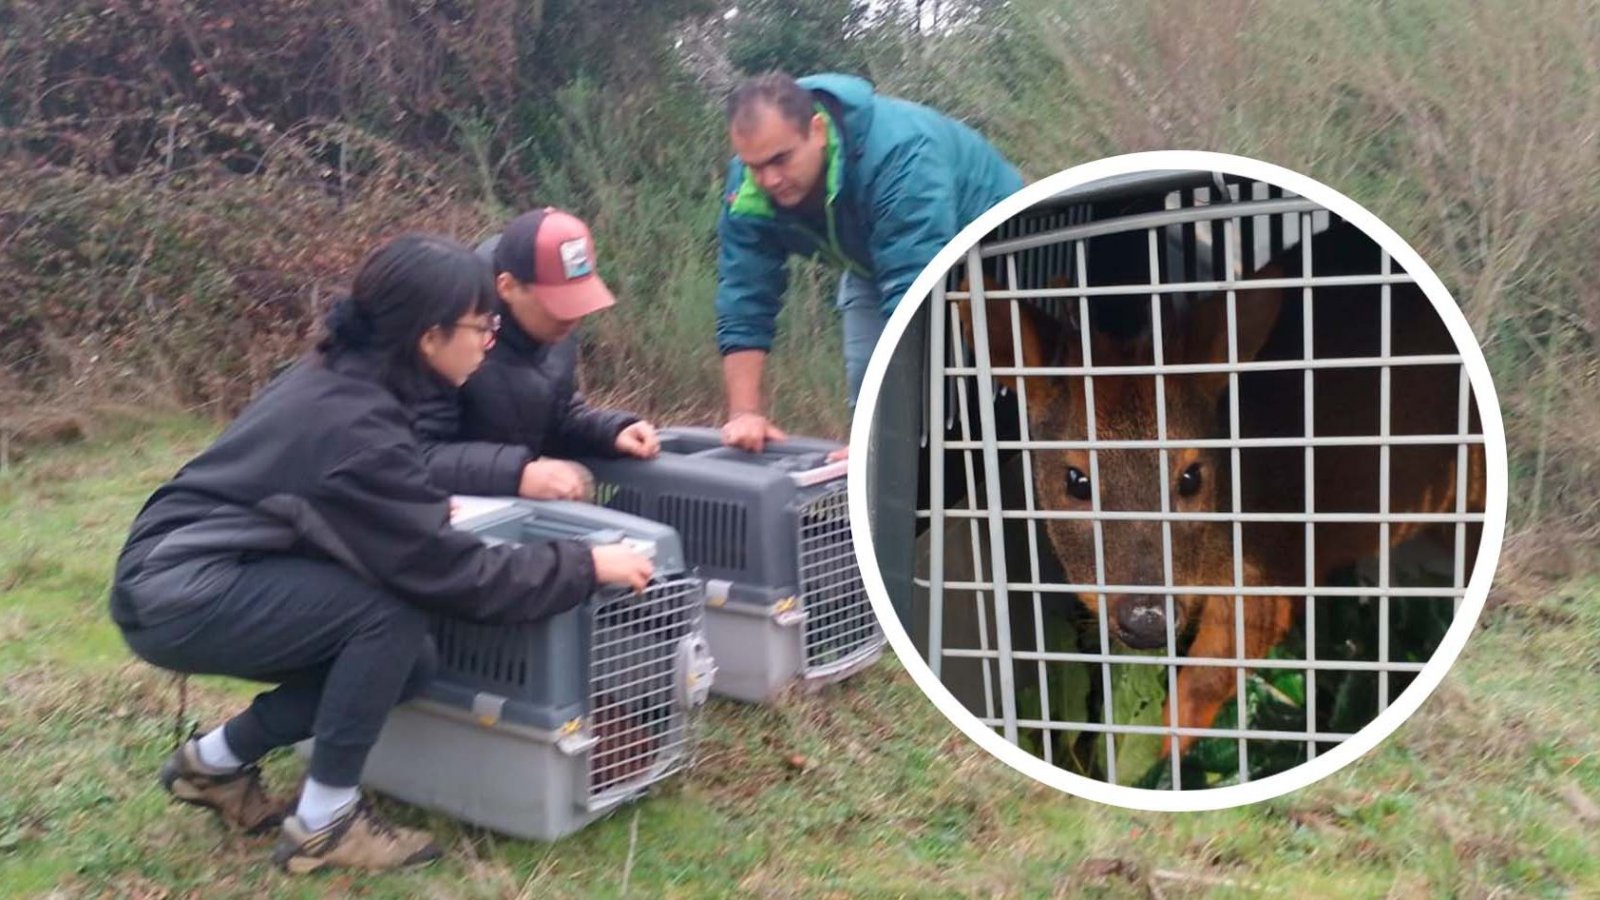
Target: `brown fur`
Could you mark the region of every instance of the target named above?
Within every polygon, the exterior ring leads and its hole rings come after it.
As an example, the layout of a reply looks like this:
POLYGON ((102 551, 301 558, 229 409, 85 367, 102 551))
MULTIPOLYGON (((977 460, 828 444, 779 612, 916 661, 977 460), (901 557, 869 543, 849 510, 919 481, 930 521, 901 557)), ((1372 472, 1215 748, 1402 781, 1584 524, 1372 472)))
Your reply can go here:
MULTIPOLYGON (((1161 522, 1103 521, 1104 583, 1152 586, 1149 595, 1107 594, 1111 635, 1126 645, 1137 635, 1141 646, 1166 646, 1161 522), (1125 632, 1119 624, 1124 616, 1147 627, 1125 632)), ((1392 366, 1391 433, 1455 434, 1459 369, 1455 366, 1392 366)), ((1379 354, 1379 287, 1318 288, 1313 302, 1315 351, 1318 358, 1379 354)), ((1236 292, 1239 360, 1300 358, 1299 291, 1256 290, 1236 292)), ((1394 447, 1391 452, 1390 511, 1451 512, 1456 508, 1456 446, 1394 447)), ((1320 369, 1314 375, 1315 435, 1378 435, 1379 369, 1320 369)), ((1316 448, 1314 452, 1316 511, 1378 512, 1378 447, 1316 448)), ((1300 435, 1304 424, 1303 370, 1240 375, 1240 435, 1246 437, 1300 435)), ((1247 512, 1299 512, 1305 508, 1303 448, 1242 449, 1242 509, 1247 512)), ((1168 451, 1169 496, 1174 512, 1232 511, 1231 459, 1226 449, 1179 448, 1168 451), (1198 464, 1203 485, 1187 498, 1178 489, 1180 475, 1198 464)), ((1226 373, 1165 375, 1167 438, 1227 438, 1226 373)), ((1155 377, 1094 375, 1095 436, 1100 439, 1149 439, 1157 437, 1155 377)), ((1172 522, 1172 583, 1180 587, 1234 584, 1231 522, 1172 522)), ((1243 584, 1305 585, 1304 524, 1247 522, 1243 527, 1243 584)), ((1097 490, 1103 510, 1160 511, 1158 451, 1099 449, 1097 490)), ((1084 377, 1023 377, 1032 439, 1078 441, 1087 437, 1084 377)), ((1172 629, 1190 657, 1234 657, 1236 601, 1234 597, 1177 593, 1172 629)), ((1392 352, 1396 354, 1455 354, 1453 341, 1420 288, 1392 287, 1392 352)), ((1165 363, 1225 362, 1228 357, 1225 297, 1199 297, 1184 328, 1170 331, 1163 343, 1165 363)), ((1207 728, 1237 689, 1235 668, 1180 666, 1176 725, 1207 728)), ((1298 596, 1246 596, 1243 602, 1244 656, 1259 659, 1286 636, 1303 604, 1298 596)), ((1315 524, 1315 582, 1377 551, 1382 538, 1377 524, 1315 524)), ((1023 365, 1082 365, 1081 336, 1020 305, 1023 365)), ((1068 468, 1090 474, 1089 451, 1032 451, 1037 495, 1044 510, 1089 510, 1091 504, 1068 494, 1068 468)), ((1080 582, 1093 580, 1094 524, 1087 520, 1049 520, 1044 527, 1061 563, 1080 582)), ((1118 343, 1094 333, 1090 350, 1095 367, 1153 363, 1151 339, 1118 343)), ((1010 301, 987 302, 992 364, 1012 367, 1010 301)), ((1318 272, 1371 246, 1354 230, 1318 241, 1318 272)), ((1469 451, 1469 511, 1483 510, 1483 448, 1469 451)), ((1392 524, 1387 541, 1392 546, 1422 533, 1426 525, 1392 524)), ((1297 273, 1294 258, 1262 269, 1260 279, 1297 273)), ((1096 595, 1079 594, 1091 612, 1100 613, 1096 595)), ((1179 739, 1180 754, 1198 739, 1187 734, 1179 739)))
POLYGON ((590 764, 591 776, 601 778, 609 787, 623 784, 645 774, 654 763, 660 737, 648 725, 612 703, 603 699, 598 704, 599 709, 590 726, 596 742, 592 751, 590 764))

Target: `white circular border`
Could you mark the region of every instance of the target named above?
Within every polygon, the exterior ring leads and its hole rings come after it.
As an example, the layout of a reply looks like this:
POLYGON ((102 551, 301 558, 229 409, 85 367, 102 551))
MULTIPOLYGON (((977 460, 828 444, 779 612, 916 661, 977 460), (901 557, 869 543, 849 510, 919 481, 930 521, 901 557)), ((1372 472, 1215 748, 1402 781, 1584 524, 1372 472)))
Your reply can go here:
POLYGON ((1462 650, 1482 610, 1500 553, 1507 505, 1507 462, 1502 417, 1489 370, 1468 322, 1437 275, 1402 238, 1370 212, 1334 189, 1285 168, 1246 157, 1202 151, 1152 151, 1109 157, 1068 169, 1028 186, 993 207, 961 231, 919 275, 891 317, 868 365, 852 423, 851 443, 859 450, 848 459, 849 501, 854 547, 870 601, 893 649, 920 689, 959 730, 1001 761, 1033 779, 1067 793, 1106 804, 1142 811, 1196 811, 1232 808, 1277 797, 1331 775, 1369 751, 1398 728, 1436 688, 1462 650), (1072 774, 1024 751, 979 721, 936 677, 916 649, 887 594, 868 525, 867 442, 888 363, 916 310, 926 303, 936 282, 980 239, 1017 214, 1066 189, 1108 177, 1156 170, 1218 171, 1274 184, 1319 204, 1374 238, 1423 290, 1442 317, 1461 352, 1480 411, 1486 448, 1487 511, 1479 551, 1463 601, 1439 648, 1402 696, 1352 737, 1312 760, 1258 781, 1211 789, 1161 790, 1126 787, 1072 774))

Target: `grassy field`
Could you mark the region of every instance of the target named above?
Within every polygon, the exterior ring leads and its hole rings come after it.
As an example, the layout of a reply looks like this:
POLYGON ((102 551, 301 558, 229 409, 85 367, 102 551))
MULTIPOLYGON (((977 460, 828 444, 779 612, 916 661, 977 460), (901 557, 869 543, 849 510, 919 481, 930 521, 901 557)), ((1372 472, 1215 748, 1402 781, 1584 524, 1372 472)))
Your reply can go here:
MULTIPOLYGON (((512 897, 665 896, 1253 896, 1284 893, 1342 897, 1600 896, 1600 645, 1600 581, 1570 582, 1523 594, 1499 593, 1455 671, 1412 721, 1374 754, 1311 789, 1251 809, 1192 815, 1139 814, 1104 808, 1039 787, 978 752, 946 725, 892 660, 831 693, 772 710, 712 702, 698 767, 646 800, 555 846, 512 841, 390 804, 397 819, 435 829, 449 848, 448 860, 421 872, 377 877, 338 875, 290 881, 265 865, 271 839, 231 838, 203 813, 169 804, 154 784, 154 771, 171 744, 177 692, 170 678, 131 658, 103 611, 106 579, 127 524, 150 489, 205 443, 214 425, 168 418, 105 427, 84 443, 37 454, 0 474, 0 894, 15 896, 227 897, 232 896, 512 897)), ((249 685, 201 678, 191 688, 191 713, 208 725, 249 697, 249 685)), ((274 783, 288 784, 296 764, 286 757, 268 766, 274 783)))

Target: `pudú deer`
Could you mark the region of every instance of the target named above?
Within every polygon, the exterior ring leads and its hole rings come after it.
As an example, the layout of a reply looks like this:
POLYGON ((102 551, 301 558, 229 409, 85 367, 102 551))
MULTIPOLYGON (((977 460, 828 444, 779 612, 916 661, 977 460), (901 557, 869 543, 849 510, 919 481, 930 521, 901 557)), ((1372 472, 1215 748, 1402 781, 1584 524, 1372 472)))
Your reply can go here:
POLYGON ((590 752, 590 787, 604 792, 629 784, 657 767, 674 728, 670 714, 674 659, 672 654, 663 652, 663 630, 668 620, 659 604, 620 602, 607 603, 595 611, 594 653, 599 657, 591 663, 591 694, 590 729, 595 742, 590 752))
MULTIPOLYGON (((1184 587, 1234 585, 1234 527, 1228 520, 1171 522, 1173 621, 1167 622, 1162 523, 1155 520, 1102 520, 1104 584, 1149 589, 1105 595, 1108 633, 1131 650, 1167 647, 1169 623, 1179 652, 1188 657, 1235 658, 1235 596, 1184 592, 1184 587)), ((1161 512, 1161 452, 1166 454, 1169 510, 1181 513, 1232 512, 1232 455, 1228 448, 1180 447, 1161 450, 1097 448, 1097 474, 1088 450, 1032 450, 1035 495, 1044 510, 1091 510, 1096 495, 1102 511, 1161 512)), ((1380 356, 1382 287, 1315 286, 1311 312, 1314 359, 1380 356)), ((1449 364, 1391 366, 1389 434, 1457 435, 1461 366, 1449 364)), ((1254 288, 1235 292, 1237 361, 1302 360, 1304 325, 1300 289, 1254 288)), ((1313 375, 1312 433, 1314 437, 1381 435, 1380 367, 1318 368, 1313 375)), ((1456 512, 1458 443, 1391 446, 1388 475, 1390 512, 1456 512)), ((1291 438, 1305 435, 1305 369, 1239 372, 1239 437, 1291 438)), ((1314 512, 1379 513, 1380 448, 1370 446, 1317 446, 1313 451, 1314 512)), ((1230 356, 1225 294, 1198 295, 1179 306, 1169 294, 1161 298, 1163 364, 1226 363, 1230 356)), ((1230 437, 1228 373, 1164 373, 1165 437, 1176 442, 1230 437)), ((1243 447, 1239 452, 1241 512, 1306 512, 1304 447, 1243 447)), ((1092 375, 1096 441, 1150 440, 1157 437, 1156 377, 1114 373, 1092 375)), ((1304 522, 1246 522, 1241 527, 1242 585, 1304 587, 1307 583, 1304 522)), ((1082 376, 1024 376, 1031 440, 1087 440, 1086 381, 1082 376)), ((1443 322, 1419 287, 1408 283, 1390 286, 1391 356, 1458 353, 1443 322)), ((1179 667, 1175 723, 1169 701, 1162 718, 1168 727, 1208 728, 1237 689, 1236 668, 1212 665, 1179 667)), ((1080 327, 1019 303, 1020 342, 1025 366, 1083 366, 1080 327)), ((1377 522, 1320 523, 1314 528, 1314 584, 1378 551, 1385 535, 1377 522)), ((1337 221, 1312 241, 1314 275, 1378 274, 1380 248, 1358 229, 1337 221)), ((1244 658, 1261 659, 1290 632, 1304 604, 1298 595, 1243 596, 1244 658)), ((1049 519, 1043 529, 1067 573, 1080 584, 1094 582, 1094 523, 1086 519, 1049 519)), ((1090 328, 1090 363, 1094 368, 1153 364, 1154 337, 1148 323, 1132 337, 1090 328)), ((1015 366, 1009 301, 986 302, 991 363, 999 367, 1015 366)), ((1483 447, 1469 444, 1466 510, 1482 513, 1484 501, 1483 447)), ((1302 249, 1296 244, 1247 278, 1298 277, 1302 249)), ((1386 539, 1392 546, 1422 534, 1427 524, 1390 523, 1386 539)), ((1149 294, 1092 300, 1090 321, 1108 304, 1143 303, 1148 321, 1149 294)), ((1098 617, 1099 595, 1083 591, 1078 598, 1098 617)), ((1178 738, 1178 753, 1186 752, 1199 737, 1186 733, 1178 738)), ((997 383, 1015 387, 1015 377, 997 375, 997 383)), ((1473 408, 1470 433, 1481 433, 1473 408)), ((1470 567, 1477 531, 1468 542, 1470 567)))

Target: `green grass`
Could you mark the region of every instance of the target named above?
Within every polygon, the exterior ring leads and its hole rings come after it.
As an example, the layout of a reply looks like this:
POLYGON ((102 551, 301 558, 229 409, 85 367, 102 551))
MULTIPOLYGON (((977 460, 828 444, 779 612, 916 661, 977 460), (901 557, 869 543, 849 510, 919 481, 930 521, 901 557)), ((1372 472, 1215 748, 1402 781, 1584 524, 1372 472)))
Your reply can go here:
MULTIPOLYGON (((1577 795, 1600 799, 1600 693, 1593 688, 1600 653, 1600 581, 1584 581, 1496 606, 1441 689, 1394 738, 1353 766, 1313 788, 1249 809, 1190 815, 1141 814, 1106 808, 1037 786, 976 750, 945 723, 893 660, 817 697, 766 710, 714 701, 707 711, 698 767, 649 798, 553 846, 510 840, 395 804, 387 806, 400 820, 433 829, 448 847, 448 859, 422 872, 287 880, 265 864, 271 840, 231 838, 203 813, 169 804, 154 785, 154 772, 172 739, 176 691, 170 678, 131 658, 104 613, 105 582, 127 524, 150 490, 210 438, 213 425, 171 418, 111 427, 82 444, 40 453, 0 477, 0 895, 135 896, 605 897, 628 893, 639 896, 1262 896, 1591 896, 1600 891, 1600 823, 1577 795)), ((251 688, 223 679, 195 679, 190 713, 209 724, 243 703, 251 688)), ((298 764, 285 755, 268 766, 274 784, 289 783, 298 764)))

